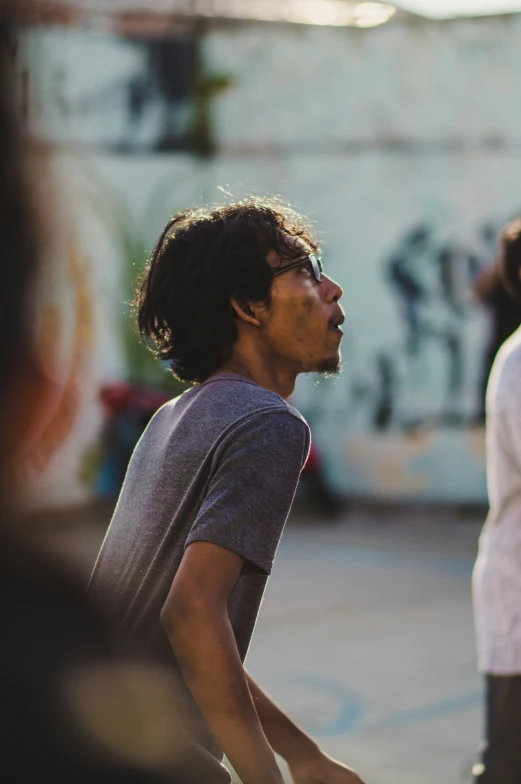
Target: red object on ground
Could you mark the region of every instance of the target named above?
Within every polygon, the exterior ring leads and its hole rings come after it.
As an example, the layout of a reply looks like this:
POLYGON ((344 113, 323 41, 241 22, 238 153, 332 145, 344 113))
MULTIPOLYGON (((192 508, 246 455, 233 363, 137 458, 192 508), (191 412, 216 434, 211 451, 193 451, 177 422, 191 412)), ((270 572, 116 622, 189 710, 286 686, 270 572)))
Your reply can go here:
POLYGON ((145 410, 155 411, 171 398, 168 394, 156 390, 139 387, 127 382, 120 382, 115 384, 110 384, 103 386, 100 390, 100 398, 109 413, 114 415, 124 410, 130 406, 137 406, 145 410))
POLYGON ((320 473, 322 469, 322 458, 319 451, 317 446, 312 442, 309 454, 306 462, 302 470, 303 475, 308 475, 320 473))

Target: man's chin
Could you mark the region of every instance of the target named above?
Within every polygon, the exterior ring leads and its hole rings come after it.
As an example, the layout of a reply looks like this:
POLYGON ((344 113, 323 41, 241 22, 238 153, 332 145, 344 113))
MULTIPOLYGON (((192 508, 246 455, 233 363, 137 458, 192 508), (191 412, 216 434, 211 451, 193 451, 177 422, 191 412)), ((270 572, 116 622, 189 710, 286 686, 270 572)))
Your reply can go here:
POLYGON ((335 377, 341 374, 343 369, 340 356, 337 354, 336 356, 325 359, 320 362, 315 366, 309 369, 307 372, 316 373, 324 377, 335 377))
POLYGON ((342 372, 343 368, 340 359, 335 362, 331 361, 323 363, 317 370, 320 375, 327 378, 339 376, 342 372))

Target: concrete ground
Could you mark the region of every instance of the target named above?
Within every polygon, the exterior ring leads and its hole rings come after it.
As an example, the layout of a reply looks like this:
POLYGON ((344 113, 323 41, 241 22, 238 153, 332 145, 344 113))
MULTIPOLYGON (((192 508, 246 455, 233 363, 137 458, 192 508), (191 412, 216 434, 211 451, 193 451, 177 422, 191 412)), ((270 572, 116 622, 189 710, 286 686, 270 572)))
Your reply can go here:
MULTIPOLYGON (((454 514, 416 510, 371 514, 360 509, 335 522, 293 519, 285 530, 247 661, 247 667, 271 696, 333 755, 356 769, 368 784, 455 784, 467 782, 480 735, 482 686, 476 667, 470 588, 470 578, 482 516, 464 519, 454 514)), ((53 545, 87 572, 93 562, 103 530, 99 525, 59 531, 52 536, 53 545)))

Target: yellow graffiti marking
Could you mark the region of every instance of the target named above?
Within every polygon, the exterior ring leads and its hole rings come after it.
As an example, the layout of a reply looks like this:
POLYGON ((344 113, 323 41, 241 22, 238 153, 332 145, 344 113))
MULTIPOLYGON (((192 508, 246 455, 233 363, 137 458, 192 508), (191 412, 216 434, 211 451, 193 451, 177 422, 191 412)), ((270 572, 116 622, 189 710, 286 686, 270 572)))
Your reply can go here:
MULTIPOLYGON (((48 465, 53 455, 66 441, 76 421, 78 415, 93 348, 93 303, 90 260, 81 254, 76 236, 72 236, 69 241, 67 270, 69 282, 68 291, 72 290, 74 302, 74 321, 72 327, 73 336, 70 365, 67 376, 60 382, 59 397, 52 414, 38 438, 27 459, 25 468, 41 473, 48 465)), ((59 339, 67 327, 63 305, 52 304, 45 307, 42 314, 42 327, 37 352, 39 358, 45 368, 55 368, 60 369, 61 363, 58 353, 59 339)))

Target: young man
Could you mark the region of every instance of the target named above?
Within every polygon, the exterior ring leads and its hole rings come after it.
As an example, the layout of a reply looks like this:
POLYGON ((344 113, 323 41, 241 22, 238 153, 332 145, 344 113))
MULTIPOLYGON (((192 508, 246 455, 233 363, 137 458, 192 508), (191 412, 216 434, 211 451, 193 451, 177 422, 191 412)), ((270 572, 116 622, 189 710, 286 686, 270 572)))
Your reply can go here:
POLYGON ((357 774, 330 758, 268 698, 242 668, 268 577, 309 446, 309 429, 300 414, 286 402, 300 373, 338 369, 344 316, 339 301, 343 290, 323 273, 316 243, 301 218, 284 205, 272 200, 250 200, 210 211, 192 210, 179 214, 167 225, 155 249, 138 298, 140 331, 161 359, 168 360, 175 375, 195 386, 157 412, 134 451, 118 504, 93 573, 91 586, 115 611, 120 635, 128 651, 169 668, 176 685, 182 737, 176 739, 176 781, 218 784, 232 780, 221 761, 227 755, 244 784, 282 784, 274 752, 287 759, 295 784, 361 784, 357 774))
MULTIPOLYGON (((521 780, 521 472, 521 326, 500 348, 493 365, 487 390, 486 408, 487 422, 487 471, 490 511, 480 539, 479 553, 474 572, 473 582, 479 665, 486 678, 486 744, 481 765, 475 766, 476 782, 483 784, 518 784, 521 780)), ((506 286, 521 304, 521 219, 503 229, 500 240, 499 270, 506 286)))

